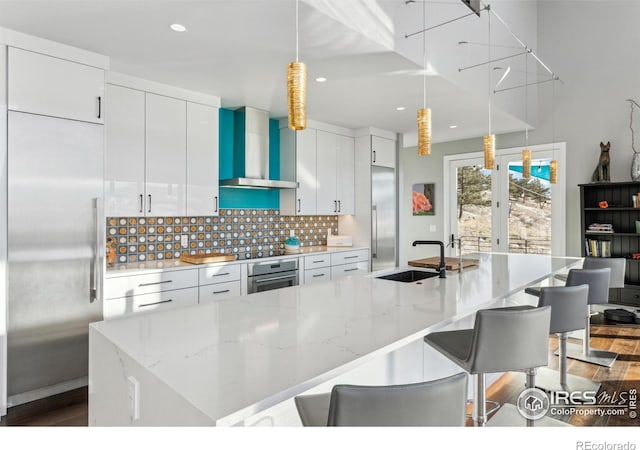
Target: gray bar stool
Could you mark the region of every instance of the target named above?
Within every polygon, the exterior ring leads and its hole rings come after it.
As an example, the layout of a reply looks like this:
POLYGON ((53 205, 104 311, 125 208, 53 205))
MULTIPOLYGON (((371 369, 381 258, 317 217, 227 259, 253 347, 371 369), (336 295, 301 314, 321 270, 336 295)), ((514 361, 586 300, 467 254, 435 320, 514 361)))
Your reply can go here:
POLYGON ((405 385, 377 386, 335 385, 331 393, 313 395, 297 396, 294 400, 303 426, 464 426, 467 389, 467 374, 462 372, 449 377, 432 381, 405 385))
MULTIPOLYGON (((524 371, 527 375, 527 387, 535 387, 535 368, 548 365, 548 337, 551 313, 551 307, 516 306, 511 307, 481 310, 477 311, 473 329, 436 332, 425 336, 424 341, 471 374, 477 375, 474 390, 473 417, 475 426, 484 426, 486 422, 486 387, 485 374, 512 371, 524 371)), ((534 421, 527 420, 527 425, 532 426, 534 421)))
MULTIPOLYGON (((583 269, 587 270, 610 269, 610 278, 606 281, 601 281, 597 282, 594 280, 588 283, 590 287, 585 331, 585 335, 582 346, 574 344, 569 344, 567 350, 567 356, 570 358, 607 367, 611 367, 619 354, 616 353, 590 347, 590 316, 598 314, 597 312, 592 315, 590 305, 599 304, 605 304, 609 302, 609 288, 623 288, 626 268, 626 260, 623 258, 597 258, 589 257, 584 259, 583 269)), ((570 282, 571 274, 570 274, 565 285, 573 285, 580 284, 579 280, 570 282)))
POLYGON ((548 392, 562 391, 569 392, 597 392, 601 384, 582 377, 567 374, 567 340, 569 332, 582 329, 584 325, 584 320, 582 316, 588 305, 589 285, 583 285, 560 287, 542 287, 538 307, 551 306, 551 312, 550 333, 557 333, 559 348, 559 372, 542 366, 538 371, 535 386, 548 392))

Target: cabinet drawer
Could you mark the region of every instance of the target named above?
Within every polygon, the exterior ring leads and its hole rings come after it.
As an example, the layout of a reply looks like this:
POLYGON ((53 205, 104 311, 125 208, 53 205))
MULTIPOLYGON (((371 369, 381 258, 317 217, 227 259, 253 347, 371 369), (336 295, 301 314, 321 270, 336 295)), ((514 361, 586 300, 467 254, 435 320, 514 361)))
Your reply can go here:
POLYGON ((235 297, 239 297, 241 294, 241 282, 239 280, 223 283, 211 284, 199 287, 199 303, 203 303, 235 297))
POLYGON ((105 284, 105 298, 108 299, 139 295, 168 290, 172 290, 198 286, 198 274, 197 269, 189 269, 191 270, 170 271, 166 271, 149 274, 111 278, 107 278, 105 284))
POLYGON ((128 295, 122 298, 111 299, 104 301, 103 311, 104 319, 110 319, 127 315, 168 309, 198 304, 198 288, 194 287, 193 288, 173 290, 140 295, 128 295))
POLYGON ((338 279, 342 277, 347 276, 358 274, 367 273, 368 271, 368 260, 363 262, 346 264, 331 267, 331 279, 334 280, 338 279))
POLYGON ((238 280, 241 278, 240 271, 240 264, 232 264, 228 265, 224 265, 199 268, 199 283, 201 286, 209 284, 220 283, 238 280))
POLYGON ((342 252, 331 254, 331 265, 333 266, 337 265, 357 262, 368 261, 368 250, 364 249, 365 250, 358 250, 352 251, 342 252))
POLYGON ((640 306, 640 287, 629 287, 628 285, 624 288, 619 290, 619 301, 612 301, 611 294, 609 299, 610 303, 617 303, 627 305, 640 306))
POLYGON ((331 280, 331 268, 326 267, 324 268, 320 268, 308 270, 305 270, 304 275, 304 280, 305 284, 310 284, 322 281, 331 280))
POLYGON ((331 258, 329 254, 320 254, 322 255, 308 256, 304 257, 304 266, 305 270, 319 268, 323 267, 327 267, 331 265, 331 258))

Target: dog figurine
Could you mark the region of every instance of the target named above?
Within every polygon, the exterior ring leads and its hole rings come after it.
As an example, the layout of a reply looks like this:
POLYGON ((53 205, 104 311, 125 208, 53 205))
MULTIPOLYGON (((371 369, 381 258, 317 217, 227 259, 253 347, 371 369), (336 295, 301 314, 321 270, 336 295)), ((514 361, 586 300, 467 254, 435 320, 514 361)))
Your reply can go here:
POLYGON ((594 171, 592 175, 591 182, 609 182, 610 180, 609 165, 610 167, 610 141, 606 145, 601 142, 600 145, 601 151, 598 164, 594 171))

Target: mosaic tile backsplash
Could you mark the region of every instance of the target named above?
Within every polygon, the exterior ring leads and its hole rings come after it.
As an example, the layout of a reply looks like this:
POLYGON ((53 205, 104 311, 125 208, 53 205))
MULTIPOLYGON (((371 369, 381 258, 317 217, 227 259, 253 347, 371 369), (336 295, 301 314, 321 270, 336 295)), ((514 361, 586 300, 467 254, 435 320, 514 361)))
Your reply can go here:
POLYGON ((219 216, 209 217, 107 217, 107 240, 116 250, 116 262, 120 263, 176 259, 185 254, 203 254, 216 253, 237 254, 239 259, 246 259, 281 255, 284 251, 284 242, 292 229, 300 241, 302 247, 326 245, 327 230, 331 228, 333 234, 338 234, 338 216, 280 216, 278 209, 221 209, 219 216), (182 245, 182 236, 186 236, 187 242, 186 249, 182 245))

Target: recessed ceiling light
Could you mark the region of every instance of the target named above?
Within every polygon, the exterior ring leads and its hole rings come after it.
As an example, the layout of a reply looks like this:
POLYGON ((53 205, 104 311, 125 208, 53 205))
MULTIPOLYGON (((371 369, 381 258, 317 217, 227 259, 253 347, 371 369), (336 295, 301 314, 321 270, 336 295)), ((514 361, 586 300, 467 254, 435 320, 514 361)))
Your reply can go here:
POLYGON ((404 106, 400 106, 395 109, 398 111, 404 111, 406 108, 404 106))
POLYGON ((174 31, 178 32, 182 32, 186 31, 186 27, 184 25, 176 23, 170 25, 170 28, 174 31))
POLYGON ((322 83, 327 81, 327 78, 325 77, 319 77, 315 78, 315 81, 319 83, 322 83))
POLYGON ((450 125, 449 127, 450 129, 454 129, 458 127, 458 125, 450 125))

